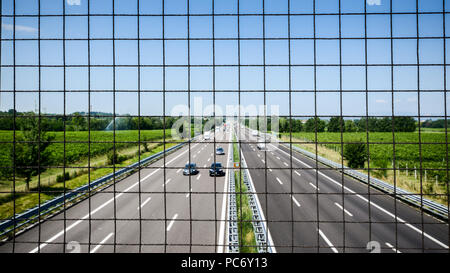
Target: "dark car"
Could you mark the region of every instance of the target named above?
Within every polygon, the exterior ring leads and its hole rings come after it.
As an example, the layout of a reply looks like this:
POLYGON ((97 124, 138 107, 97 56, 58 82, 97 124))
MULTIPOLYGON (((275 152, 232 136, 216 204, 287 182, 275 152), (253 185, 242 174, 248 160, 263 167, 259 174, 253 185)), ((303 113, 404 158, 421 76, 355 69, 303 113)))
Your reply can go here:
POLYGON ((194 175, 199 173, 199 172, 196 167, 196 164, 194 163, 189 163, 191 164, 186 164, 184 169, 183 171, 183 175, 194 175))
POLYGON ((216 147, 216 155, 224 155, 225 153, 223 148, 222 147, 218 147, 217 149, 216 147))
POLYGON ((216 163, 212 163, 209 171, 209 175, 212 176, 224 176, 225 174, 225 173, 222 168, 222 164, 218 162, 216 163))

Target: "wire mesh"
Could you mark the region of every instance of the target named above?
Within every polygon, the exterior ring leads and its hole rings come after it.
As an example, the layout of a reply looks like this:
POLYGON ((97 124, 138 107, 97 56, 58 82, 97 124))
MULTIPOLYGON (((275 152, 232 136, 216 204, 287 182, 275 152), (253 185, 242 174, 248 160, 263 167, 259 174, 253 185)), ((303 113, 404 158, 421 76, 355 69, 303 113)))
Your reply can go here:
POLYGON ((447 121, 447 1, 404 0, 207 0, 126 1, 122 0, 1 0, 0 91, 0 214, 1 252, 236 252, 357 252, 449 252, 450 230, 448 223, 449 199, 448 179, 449 175, 447 121))

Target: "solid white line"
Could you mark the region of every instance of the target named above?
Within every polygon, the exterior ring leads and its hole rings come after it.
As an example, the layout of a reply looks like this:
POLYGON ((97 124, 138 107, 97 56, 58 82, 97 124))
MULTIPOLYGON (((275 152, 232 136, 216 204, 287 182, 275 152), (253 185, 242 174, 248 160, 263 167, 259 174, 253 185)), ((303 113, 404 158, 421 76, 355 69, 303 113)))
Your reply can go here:
POLYGON ((111 237, 115 234, 113 233, 111 233, 107 235, 95 248, 90 251, 90 253, 95 253, 102 245, 103 244, 111 237))
POLYGON ((402 253, 394 247, 394 246, 387 242, 386 243, 385 242, 386 246, 390 247, 393 251, 397 253, 402 253))
POLYGON ((330 241, 320 229, 318 229, 320 235, 323 239, 328 245, 332 250, 334 253, 338 253, 338 251, 330 241))
POLYGON ((283 184, 281 180, 277 177, 276 176, 276 180, 282 185, 283 184))
POLYGON ((318 191, 321 190, 319 188, 314 185, 314 184, 310 182, 309 185, 313 186, 312 187, 318 191))
MULTIPOLYGON (((226 192, 228 192, 228 187, 229 185, 228 180, 230 160, 227 160, 227 168, 223 192, 222 208, 220 225, 219 230, 219 238, 218 242, 217 251, 219 253, 223 253, 225 248, 224 242, 225 238, 225 225, 227 210, 227 196, 226 192)), ((230 151, 231 147, 231 141, 228 146, 228 151, 230 151)), ((230 135, 231 138, 231 129, 229 133, 230 135)))
POLYGON ((138 211, 140 209, 148 203, 151 199, 151 197, 149 197, 140 205, 142 206, 138 207, 138 211))
POLYGON ((166 230, 169 231, 170 231, 170 230, 174 223, 176 218, 178 217, 178 214, 175 214, 172 219, 172 220, 169 225, 168 225, 166 230))
MULTIPOLYGON (((354 194, 364 201, 390 216, 398 221, 403 223, 418 233, 426 237, 442 247, 448 249, 449 247, 445 244, 436 239, 430 235, 410 224, 404 220, 386 210, 378 205, 372 201, 369 202, 369 200, 362 196, 358 194, 357 194, 352 190, 345 186, 319 171, 316 172, 321 175, 340 187, 342 187, 349 192, 354 194)), ((304 165, 309 168, 314 168, 295 157, 291 157, 293 158, 304 165)), ((288 153, 275 146, 271 144, 274 148, 279 150, 284 153, 290 156, 288 153)))
POLYGON ((301 176, 301 174, 299 172, 295 171, 294 172, 299 176, 301 176))
POLYGON ((201 176, 201 175, 200 173, 196 179, 199 180, 201 176))
POLYGON ((352 217, 353 217, 353 215, 345 209, 339 204, 335 202, 335 205, 345 212, 346 214, 352 217))
POLYGON ((297 201, 293 195, 291 195, 292 199, 297 206, 300 207, 301 206, 299 202, 297 201))

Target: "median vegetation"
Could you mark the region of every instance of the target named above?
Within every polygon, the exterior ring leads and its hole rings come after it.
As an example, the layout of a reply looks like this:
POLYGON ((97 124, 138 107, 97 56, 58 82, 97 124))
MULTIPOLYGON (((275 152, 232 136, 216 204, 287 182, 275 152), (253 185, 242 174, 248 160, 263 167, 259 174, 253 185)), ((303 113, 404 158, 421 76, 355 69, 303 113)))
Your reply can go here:
MULTIPOLYGON (((257 253, 256 241, 255 238, 252 221, 252 212, 249 206, 247 188, 243 180, 243 171, 235 171, 235 185, 236 199, 237 215, 239 242, 239 247, 240 253, 257 253)), ((233 150, 234 162, 240 162, 240 153, 238 147, 236 143, 236 139, 234 136, 233 141, 233 150)))

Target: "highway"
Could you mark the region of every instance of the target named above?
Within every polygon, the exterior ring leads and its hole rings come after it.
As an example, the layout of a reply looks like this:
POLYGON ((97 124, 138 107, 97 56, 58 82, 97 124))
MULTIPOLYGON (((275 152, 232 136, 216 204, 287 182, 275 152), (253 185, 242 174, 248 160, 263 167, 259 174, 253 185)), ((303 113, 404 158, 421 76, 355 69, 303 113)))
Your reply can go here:
POLYGON ((321 164, 317 164, 318 169, 316 171, 316 162, 285 146, 269 144, 262 150, 258 149, 257 144, 262 138, 253 136, 248 128, 236 126, 241 144, 241 148, 265 216, 277 252, 367 252, 374 250, 367 244, 378 246, 380 251, 389 253, 402 252, 449 252, 449 228, 448 224, 422 213, 417 209, 409 206, 375 189, 369 189, 367 185, 346 176, 321 164))
MULTIPOLYGON (((14 239, 0 245, 0 252, 69 252, 78 247, 81 252, 225 252, 227 205, 226 198, 227 186, 225 182, 227 177, 210 177, 208 173, 209 166, 215 161, 224 164, 228 172, 231 167, 227 159, 231 146, 231 129, 226 132, 218 130, 215 139, 194 141, 125 178, 18 235, 14 239), (191 176, 182 176, 182 170, 189 161, 196 164, 201 173, 191 176), (215 148, 221 146, 226 155, 215 155, 215 148)), ((372 246, 385 253, 406 252, 449 252, 449 227, 447 223, 422 213, 417 209, 403 203, 390 196, 314 161, 283 145, 269 144, 262 151, 256 147, 261 138, 251 136, 249 128, 235 126, 242 153, 245 160, 268 226, 276 252, 318 252, 322 253, 369 252, 372 246)))
MULTIPOLYGON (((221 252, 225 236, 225 227, 226 205, 224 201, 225 177, 210 177, 208 171, 211 164, 215 160, 226 166, 229 144, 215 144, 211 133, 211 139, 192 142, 135 173, 50 218, 24 232, 0 246, 0 252, 44 252, 69 252, 73 250, 81 252, 221 252), (190 158, 192 163, 196 163, 200 174, 183 177, 182 170, 190 158), (226 155, 215 155, 215 148, 221 146, 224 150, 226 155)), ((223 142, 229 141, 229 133, 221 130, 216 133, 215 140, 223 142)))

